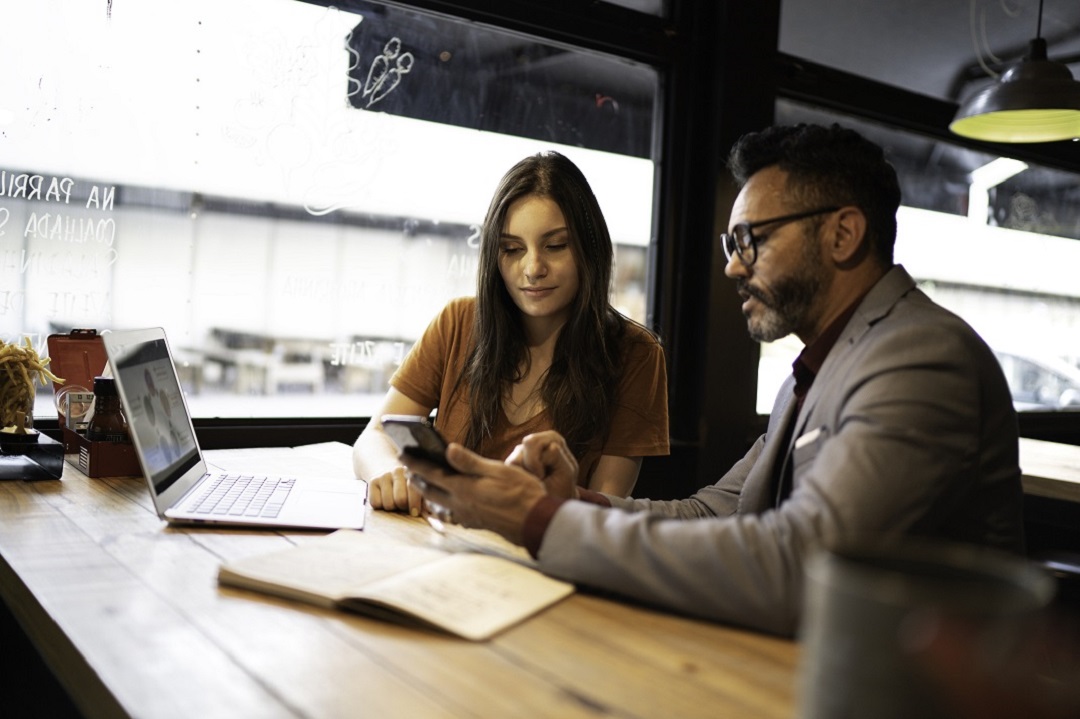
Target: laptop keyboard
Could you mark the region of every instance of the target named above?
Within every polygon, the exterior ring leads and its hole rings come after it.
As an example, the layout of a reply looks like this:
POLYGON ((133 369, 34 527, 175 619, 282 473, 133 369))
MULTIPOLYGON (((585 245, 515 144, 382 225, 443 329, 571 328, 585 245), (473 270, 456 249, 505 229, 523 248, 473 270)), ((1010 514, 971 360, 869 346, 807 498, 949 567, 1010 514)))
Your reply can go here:
POLYGON ((288 495, 295 483, 295 479, 241 475, 221 475, 197 498, 189 508, 191 512, 213 516, 277 517, 288 495))

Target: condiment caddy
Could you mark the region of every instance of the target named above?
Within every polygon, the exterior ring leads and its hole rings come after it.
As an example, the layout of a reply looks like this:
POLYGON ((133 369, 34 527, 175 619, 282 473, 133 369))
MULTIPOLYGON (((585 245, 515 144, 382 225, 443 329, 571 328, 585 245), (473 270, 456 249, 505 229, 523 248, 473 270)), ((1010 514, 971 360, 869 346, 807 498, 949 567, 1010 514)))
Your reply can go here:
POLYGON ((54 334, 47 338, 52 371, 66 382, 54 386, 62 400, 57 406, 65 453, 65 459, 91 478, 141 475, 141 468, 127 432, 127 426, 112 379, 108 374, 108 362, 102 338, 95 329, 75 329, 67 334, 54 334), (92 414, 86 415, 91 390, 93 394, 92 414))

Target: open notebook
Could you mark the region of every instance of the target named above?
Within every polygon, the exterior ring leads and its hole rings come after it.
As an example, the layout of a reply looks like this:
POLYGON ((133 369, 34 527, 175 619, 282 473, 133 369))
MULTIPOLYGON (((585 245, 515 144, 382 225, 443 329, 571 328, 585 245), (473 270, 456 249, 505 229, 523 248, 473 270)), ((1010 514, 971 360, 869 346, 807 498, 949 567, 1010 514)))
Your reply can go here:
POLYGON ((200 450, 164 331, 160 328, 103 333, 103 340, 128 423, 134 447, 159 517, 173 523, 209 523, 251 526, 334 529, 363 527, 367 495, 367 482, 343 477, 319 478, 315 472, 294 477, 271 477, 230 467, 227 473, 211 469, 200 450))

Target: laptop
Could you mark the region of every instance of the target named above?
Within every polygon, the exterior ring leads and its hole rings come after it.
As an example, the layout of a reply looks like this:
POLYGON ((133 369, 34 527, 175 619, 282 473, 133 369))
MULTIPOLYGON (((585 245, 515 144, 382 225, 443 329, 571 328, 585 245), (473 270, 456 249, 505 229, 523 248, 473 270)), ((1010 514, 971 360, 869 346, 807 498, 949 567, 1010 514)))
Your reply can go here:
POLYGON ((364 527, 368 483, 347 477, 321 478, 314 472, 311 476, 289 477, 265 477, 265 473, 212 469, 200 451, 165 333, 160 327, 140 330, 106 332, 102 336, 115 382, 128 422, 130 435, 158 515, 170 523, 185 524, 198 523, 255 527, 332 529, 364 527))

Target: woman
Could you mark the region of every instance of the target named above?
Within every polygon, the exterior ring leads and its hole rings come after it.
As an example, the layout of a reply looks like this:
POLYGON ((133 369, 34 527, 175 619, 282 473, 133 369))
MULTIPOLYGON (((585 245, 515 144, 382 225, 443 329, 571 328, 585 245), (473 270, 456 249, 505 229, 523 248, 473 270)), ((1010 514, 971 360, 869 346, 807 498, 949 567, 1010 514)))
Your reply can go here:
POLYGON ((605 220, 585 177, 569 159, 553 151, 522 159, 503 177, 491 202, 482 228, 476 298, 453 299, 429 326, 392 378, 384 403, 357 440, 353 453, 356 475, 370 482, 369 500, 374 508, 420 512, 421 496, 409 484, 394 447, 382 430, 378 419, 385 414, 427 415, 438 407, 435 425, 448 441, 457 441, 488 457, 504 459, 525 436, 545 429, 557 429, 567 440, 580 463, 579 485, 593 490, 627 497, 635 485, 643 456, 668 454, 666 371, 663 352, 656 338, 646 329, 615 311, 609 301, 614 252, 605 220))

